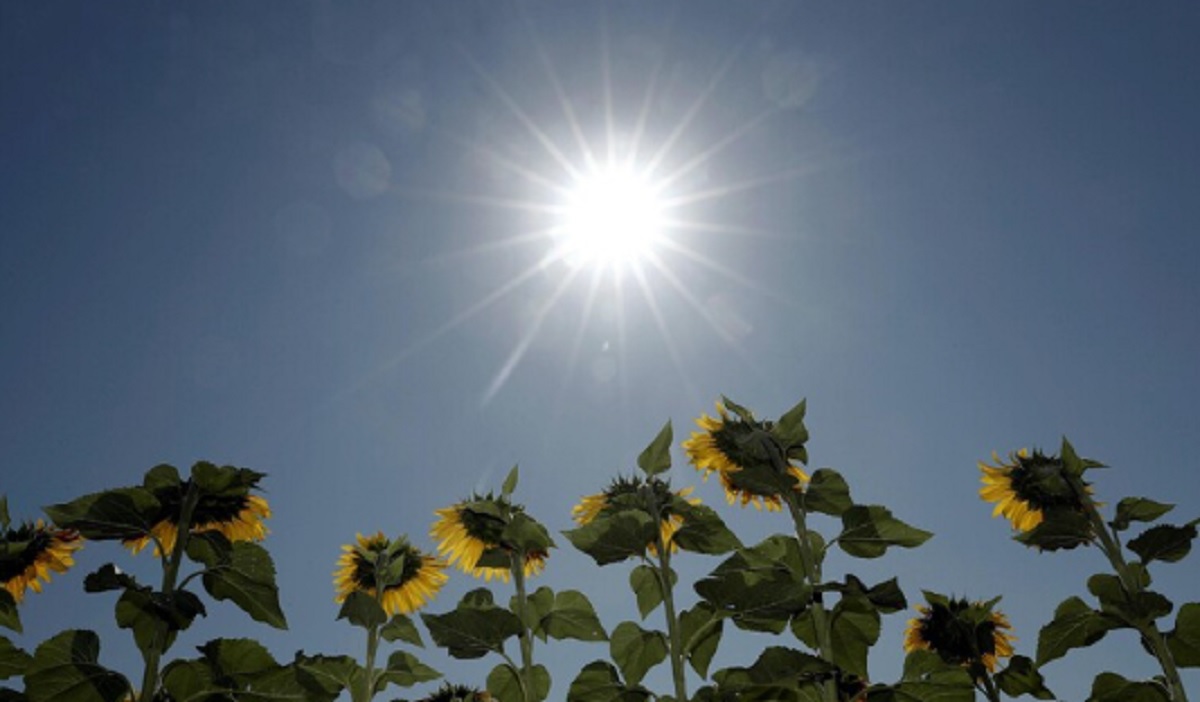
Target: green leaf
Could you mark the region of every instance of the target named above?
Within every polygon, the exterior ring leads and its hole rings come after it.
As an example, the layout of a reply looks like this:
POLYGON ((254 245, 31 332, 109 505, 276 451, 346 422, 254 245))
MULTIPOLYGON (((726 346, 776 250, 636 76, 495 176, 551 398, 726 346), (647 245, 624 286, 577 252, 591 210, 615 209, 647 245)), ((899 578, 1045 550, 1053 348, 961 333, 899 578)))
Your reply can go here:
POLYGON ((16 601, 6 589, 0 587, 0 625, 21 634, 23 630, 16 601))
POLYGON ((661 632, 643 629, 634 622, 626 621, 619 624, 614 628, 610 642, 610 656, 620 669, 625 681, 630 684, 638 684, 649 670, 666 659, 668 651, 667 637, 661 632))
POLYGON ((804 419, 806 412, 806 400, 802 400, 782 416, 777 423, 772 426, 771 431, 772 435, 785 452, 792 447, 804 444, 810 437, 804 423, 804 419))
POLYGON ((562 532, 574 546, 594 559, 601 566, 644 555, 648 543, 653 543, 660 527, 650 516, 638 511, 628 510, 600 516, 591 522, 576 529, 562 532))
POLYGON ((586 641, 604 641, 607 637, 593 606, 585 595, 578 591, 567 590, 555 594, 552 610, 543 617, 539 627, 548 635, 558 640, 571 639, 586 641))
POLYGON ((172 699, 182 702, 197 700, 235 699, 260 701, 331 702, 337 694, 329 691, 336 687, 329 680, 314 677, 310 669, 302 668, 303 656, 297 654, 297 663, 281 667, 261 644, 249 639, 214 639, 199 647, 202 657, 194 660, 175 660, 163 670, 163 686, 172 699))
POLYGON ((795 540, 778 535, 769 538, 754 547, 741 549, 722 563, 707 577, 695 583, 694 588, 699 595, 714 606, 717 611, 732 618, 736 626, 743 629, 780 633, 786 628, 789 620, 807 609, 812 599, 812 591, 806 580, 795 540))
POLYGON ((222 676, 247 682, 255 676, 275 668, 278 664, 273 657, 261 643, 247 638, 230 639, 218 638, 209 641, 198 647, 205 661, 222 676))
POLYGON ((94 572, 87 575, 84 580, 84 591, 90 593, 95 593, 123 589, 149 589, 138 584, 135 578, 123 572, 113 564, 109 563, 102 566, 94 572))
POLYGON ((833 662, 844 670, 864 679, 868 679, 867 664, 867 657, 869 649, 878 639, 880 632, 880 615, 865 597, 842 597, 832 611, 831 631, 833 662))
POLYGON ((343 689, 353 689, 353 686, 364 672, 355 659, 347 655, 333 656, 318 655, 309 657, 299 651, 293 664, 302 674, 305 685, 314 695, 335 698, 343 689))
POLYGON ((1200 667, 1200 603, 1186 603, 1180 607, 1176 620, 1175 628, 1166 634, 1166 642, 1178 666, 1183 667, 1200 667))
POLYGON ((1146 498, 1136 497, 1130 497, 1120 500, 1117 506, 1115 518, 1111 524, 1117 530, 1126 530, 1133 521, 1146 522, 1151 522, 1166 514, 1174 508, 1173 504, 1160 503, 1146 498))
POLYGON ((116 702, 131 692, 131 686, 123 676, 98 664, 100 640, 94 632, 86 630, 67 630, 45 641, 37 647, 25 673, 25 692, 31 702, 116 702))
POLYGON ((673 432, 670 420, 668 420, 650 444, 642 451, 637 460, 637 464, 647 476, 653 476, 666 471, 671 467, 670 449, 673 439, 673 432))
POLYGON ((143 487, 152 492, 157 492, 173 488, 180 488, 182 484, 182 480, 178 471, 174 466, 167 464, 160 464, 150 469, 144 474, 143 483, 143 487))
POLYGON ((905 658, 902 682, 894 686, 874 687, 868 692, 868 702, 975 702, 975 691, 972 677, 963 666, 945 663, 938 654, 930 651, 919 650, 909 653, 905 658))
POLYGON ((1094 680, 1091 694, 1086 702, 1170 702, 1171 698, 1167 690, 1157 683, 1151 682, 1136 682, 1130 681, 1117 674, 1109 672, 1105 672, 1098 675, 1094 680))
POLYGON ((519 635, 523 625, 514 613, 498 607, 473 607, 460 604, 458 608, 442 615, 422 614, 421 618, 437 646, 447 649, 451 656, 461 659, 479 658, 490 652, 500 651, 506 639, 519 635))
POLYGON ((546 552, 555 545, 545 527, 534 519, 523 513, 516 513, 505 527, 501 534, 501 541, 512 548, 527 553, 546 552))
MULTIPOLYGON (((630 586, 636 596, 637 604, 640 614, 643 619, 663 602, 663 594, 661 584, 654 568, 647 565, 639 565, 632 570, 630 576, 630 586)), ((677 575, 672 569, 669 573, 669 581, 673 587, 677 581, 677 575)))
MULTIPOLYGON (((229 548, 227 557, 215 562, 204 562, 207 567, 202 576, 202 582, 209 595, 218 600, 230 600, 254 619, 280 629, 287 629, 286 619, 280 607, 273 562, 268 552, 256 543, 248 542, 235 542, 229 548)), ((193 553, 191 544, 201 541, 193 537, 188 544, 189 556, 193 553)), ((220 536, 214 533, 205 536, 220 536)))
POLYGON ((1063 656, 1071 649, 1089 646, 1103 638, 1108 631, 1121 626, 1121 621, 1092 609, 1079 597, 1069 597, 1056 608, 1053 620, 1042 628, 1039 633, 1036 662, 1040 666, 1063 656))
POLYGON ((23 675, 33 657, 13 644, 6 637, 0 637, 0 681, 23 675))
POLYGON ((1004 693, 1010 697, 1016 697, 1027 694, 1039 700, 1052 700, 1056 699, 1053 693, 1045 687, 1043 677, 1032 660, 1024 656, 1017 655, 1012 657, 1005 669, 997 673, 994 677, 995 682, 1004 693))
POLYGON ((387 665, 375 683, 376 692, 380 691, 390 683, 402 687, 410 687, 416 684, 433 680, 442 677, 441 673, 424 664, 411 654, 403 651, 396 651, 389 656, 387 665))
POLYGON ((733 413, 745 422, 752 423, 757 422, 751 411, 722 394, 721 402, 727 410, 733 413))
POLYGON ((195 617, 206 613, 202 602, 192 593, 181 589, 170 594, 152 591, 148 588, 129 588, 124 591, 116 605, 116 621, 119 627, 132 630, 137 647, 146 655, 164 629, 166 637, 161 644, 164 651, 171 646, 177 633, 189 628, 195 617))
POLYGON ((566 698, 572 702, 645 702, 653 696, 648 691, 639 686, 630 687, 623 684, 615 667, 604 661, 594 661, 583 668, 572 683, 566 698))
POLYGON ((424 646, 422 638, 413 621, 407 616, 403 614, 396 614, 380 629, 379 634, 385 641, 392 642, 399 640, 420 647, 424 646))
POLYGON ((808 510, 840 517, 853 506, 849 487, 844 478, 835 470, 828 468, 821 468, 814 472, 803 494, 804 503, 808 510))
POLYGON ((1023 544, 1047 551, 1070 549, 1090 543, 1093 538, 1093 527, 1087 516, 1073 510, 1055 509, 1044 510, 1044 520, 1031 530, 1016 535, 1014 539, 1023 544))
POLYGON ((1139 556, 1144 564, 1154 560, 1169 562, 1177 562, 1187 555, 1191 548, 1191 542, 1197 537, 1197 529, 1192 523, 1182 526, 1160 525, 1149 528, 1138 537, 1128 542, 1127 547, 1139 556))
MULTIPOLYGON (((526 612, 522 618, 528 628, 544 642, 548 635, 542 628, 542 620, 554 607, 554 592, 548 587, 542 586, 526 597, 526 612)), ((515 594, 510 598, 509 609, 520 616, 519 604, 515 594)))
POLYGON ((863 596, 881 613, 888 614, 907 609, 908 605, 907 600, 895 577, 868 588, 855 576, 848 574, 845 578, 845 584, 837 588, 847 595, 863 596))
POLYGON ((355 591, 348 594, 342 605, 336 619, 346 619, 354 626, 369 630, 376 628, 387 622, 387 613, 375 598, 361 591, 355 591))
POLYGON ((266 475, 249 469, 232 466, 219 466, 206 461, 199 461, 192 466, 191 473, 191 480, 201 491, 202 497, 231 496, 243 497, 266 475))
POLYGON ((701 602, 689 610, 683 611, 679 617, 680 635, 688 662, 701 678, 706 678, 709 666, 719 644, 723 631, 723 619, 710 603, 701 602))
POLYGON ((1149 622, 1169 614, 1173 608, 1173 604, 1161 594, 1144 590, 1131 595, 1126 592, 1118 576, 1107 574, 1097 574, 1089 578, 1087 586, 1090 592, 1098 598, 1103 612, 1114 615, 1132 627, 1136 627, 1140 622, 1149 622))
POLYGON ((684 519, 683 524, 672 537, 672 541, 683 550, 710 555, 718 555, 726 553, 742 546, 741 542, 733 532, 729 530, 716 512, 710 508, 702 505, 692 505, 681 500, 678 512, 684 519))
POLYGON ((543 665, 534 665, 532 669, 532 681, 530 693, 527 699, 523 693, 518 671, 508 664, 504 663, 495 667, 489 674, 487 680, 487 689, 494 699, 504 702, 511 700, 515 702, 528 699, 528 702, 539 702, 547 698, 551 684, 550 674, 543 665))
POLYGON ((142 488, 122 488, 83 496, 71 502, 46 507, 43 511, 61 528, 75 529, 88 540, 113 540, 137 538, 148 534, 161 507, 159 501, 148 491, 142 488))
MULTIPOLYGON (((746 693, 756 686, 780 687, 786 690, 796 691, 812 686, 819 690, 819 684, 835 675, 837 670, 834 665, 810 654, 783 647, 774 646, 766 648, 749 668, 727 668, 714 673, 713 678, 724 691, 741 692, 737 699, 807 699, 793 696, 784 698, 774 697, 751 697, 746 693)), ((821 700, 819 693, 815 700, 821 700)))
POLYGON ((514 465, 506 477, 502 485, 502 495, 505 497, 511 496, 514 492, 517 486, 519 478, 519 469, 517 465, 514 465))
POLYGON ((932 537, 931 533, 911 526, 894 517, 888 508, 875 505, 854 505, 842 513, 843 531, 837 538, 838 544, 847 554, 862 558, 874 558, 884 555, 888 546, 917 547, 932 537))

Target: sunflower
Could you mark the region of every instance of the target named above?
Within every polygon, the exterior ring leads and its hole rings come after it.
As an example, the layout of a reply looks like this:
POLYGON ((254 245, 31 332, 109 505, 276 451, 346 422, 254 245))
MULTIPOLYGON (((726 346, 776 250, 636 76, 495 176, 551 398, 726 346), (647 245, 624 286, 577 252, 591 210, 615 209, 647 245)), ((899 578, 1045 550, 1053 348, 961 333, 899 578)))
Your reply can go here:
MULTIPOLYGON (((494 578, 507 583, 512 572, 508 566, 479 564, 486 554, 490 557, 497 551, 511 551, 503 542, 502 534, 509 518, 524 511, 522 507, 513 504, 504 497, 477 496, 446 508, 435 510, 437 518, 429 533, 438 543, 438 553, 461 571, 490 582, 494 578), (486 511, 474 509, 478 505, 486 506, 486 511)), ((542 550, 526 552, 524 567, 525 576, 530 577, 542 573, 548 553, 542 550)))
MULTIPOLYGON (((1006 464, 993 451, 993 466, 979 461, 984 487, 979 490, 982 500, 995 503, 993 516, 1005 516, 1014 528, 1027 533, 1041 524, 1048 509, 1065 509, 1082 512, 1084 506, 1079 496, 1067 480, 1063 463, 1059 458, 1022 449, 1010 455, 1006 464)), ((1089 496, 1093 489, 1085 483, 1084 488, 1089 496)))
POLYGON ((909 620, 904 641, 904 651, 927 650, 937 653, 947 663, 963 665, 977 678, 982 677, 982 669, 993 674, 996 670, 998 658, 1013 656, 1011 625, 1004 613, 992 610, 995 600, 988 602, 969 602, 964 599, 953 599, 926 592, 928 604, 916 606, 921 616, 909 620))
MULTIPOLYGON (((702 473, 705 481, 714 473, 719 475, 728 503, 752 504, 758 510, 781 511, 782 499, 779 493, 764 487, 761 481, 751 481, 739 475, 748 469, 774 471, 765 453, 753 450, 758 444, 753 435, 769 431, 768 423, 730 417, 723 403, 717 402, 716 407, 718 417, 703 415, 695 421, 702 431, 692 433, 690 438, 683 442, 683 447, 693 465, 702 473)), ((786 472, 796 480, 795 490, 800 490, 809 478, 803 470, 789 462, 786 472)))
POLYGON ((462 685, 454 685, 446 683, 431 695, 420 700, 417 702, 490 702, 494 700, 488 692, 462 685))
POLYGON ((353 592, 362 592, 372 597, 377 597, 377 588, 382 587, 383 595, 378 598, 381 606, 388 615, 412 613, 422 607, 435 596, 449 578, 443 571, 446 565, 434 556, 424 554, 401 536, 392 542, 380 532, 368 538, 359 533, 356 537, 357 544, 344 545, 338 561, 338 569, 333 573, 336 591, 335 602, 341 603, 353 592), (399 559, 403 559, 401 572, 394 582, 379 582, 380 571, 385 571, 399 559))
MULTIPOLYGON (((207 495, 202 497, 193 513, 192 533, 219 532, 231 542, 244 541, 262 541, 269 531, 262 521, 271 517, 271 510, 266 500, 258 495, 246 494, 242 495, 207 495)), ((184 483, 182 488, 163 495, 156 495, 163 504, 158 519, 146 535, 122 541, 135 555, 155 541, 155 556, 173 552, 178 536, 178 522, 182 508, 182 494, 186 492, 188 484, 184 483)))
POLYGON ((0 542, 4 547, 0 555, 0 581, 16 603, 20 603, 28 589, 38 592, 42 591, 42 583, 50 581, 52 572, 64 573, 74 565, 73 555, 82 545, 83 538, 75 531, 48 526, 40 518, 36 523, 3 530, 0 542))
MULTIPOLYGON (((658 504, 653 508, 661 517, 661 539, 664 544, 669 544, 672 554, 678 550, 672 539, 685 520, 682 516, 671 511, 671 505, 675 496, 682 498, 692 505, 701 504, 700 498, 690 497, 693 487, 684 488, 672 493, 668 483, 654 478, 644 479, 634 477, 629 479, 618 478, 607 488, 603 492, 583 497, 578 505, 572 508, 572 515, 575 522, 581 526, 590 523, 602 514, 623 511, 627 509, 648 509, 627 504, 628 496, 636 496, 643 486, 648 487, 653 498, 658 504)), ((647 548, 653 556, 657 553, 656 547, 652 542, 647 548)))

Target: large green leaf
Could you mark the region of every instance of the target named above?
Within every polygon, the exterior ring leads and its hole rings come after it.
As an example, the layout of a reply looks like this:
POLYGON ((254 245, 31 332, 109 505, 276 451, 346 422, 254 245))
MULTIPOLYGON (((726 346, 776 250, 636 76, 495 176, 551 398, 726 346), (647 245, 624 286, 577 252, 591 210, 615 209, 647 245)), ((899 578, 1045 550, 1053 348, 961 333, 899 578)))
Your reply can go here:
MULTIPOLYGON (((655 569, 648 565, 639 565, 632 570, 630 576, 630 586, 635 594, 640 615, 643 619, 663 602, 662 587, 655 569)), ((677 582, 677 574, 672 569, 669 573, 669 580, 672 586, 677 582)))
POLYGON ((66 630, 39 645, 27 667, 24 679, 26 694, 31 702, 115 702, 124 698, 132 690, 129 682, 120 674, 105 668, 98 663, 100 640, 94 632, 86 630, 66 630))
POLYGON ((810 437, 804 423, 806 411, 806 400, 802 400, 785 413, 771 428, 771 434, 785 452, 794 446, 803 445, 810 437))
POLYGON ((673 441, 673 432, 670 420, 669 419, 648 446, 642 451, 637 460, 638 465, 646 475, 653 476, 666 471, 671 467, 670 447, 673 441))
POLYGON ((524 513, 516 513, 501 532, 501 541, 510 547, 527 553, 544 552, 555 546, 554 542, 544 526, 524 513))
POLYGON ((458 608, 442 615, 422 614, 421 618, 437 646, 447 649, 451 656, 461 659, 479 658, 490 652, 500 651, 505 640, 521 633, 522 625, 516 615, 506 609, 493 606, 483 607, 465 606, 461 603, 458 608))
POLYGON ((355 626, 370 630, 379 627, 387 622, 387 613, 376 599, 376 598, 361 591, 354 591, 346 595, 336 619, 345 619, 355 626))
POLYGON ((269 554, 263 547, 251 542, 238 542, 230 544, 221 534, 212 532, 195 535, 188 540, 187 555, 207 566, 201 579, 208 594, 218 600, 230 600, 254 619, 280 629, 287 629, 286 619, 280 607, 278 591, 275 581, 275 567, 269 554))
POLYGON ((137 538, 148 534, 161 507, 159 501, 146 489, 134 487, 117 489, 86 495, 70 502, 45 507, 44 511, 59 527, 74 529, 90 540, 108 540, 137 538))
POLYGON ((1176 616, 1175 628, 1166 634, 1166 641, 1178 667, 1200 667, 1200 603, 1187 603, 1181 606, 1176 616))
POLYGON ((517 702, 524 700, 528 702, 539 702, 547 698, 551 684, 551 679, 548 671, 543 665, 534 665, 531 671, 532 676, 528 698, 522 692, 522 687, 518 671, 508 664, 504 663, 494 667, 487 677, 487 689, 494 699, 504 702, 510 700, 517 702))
POLYGON ((702 505, 692 505, 680 500, 677 511, 684 521, 682 525, 672 538, 672 542, 684 550, 703 554, 714 555, 724 554, 742 546, 741 542, 733 532, 729 530, 716 512, 710 508, 702 505))
POLYGON ((916 547, 928 540, 933 534, 911 526, 894 517, 886 507, 875 505, 854 505, 842 514, 843 530, 837 538, 838 544, 847 554, 862 558, 875 558, 883 555, 889 546, 916 547))
POLYGON ((1010 697, 1016 697, 1027 694, 1039 700, 1052 700, 1056 699, 1053 693, 1045 687, 1043 677, 1034 662, 1027 657, 1018 655, 1011 658, 1006 667, 995 675, 994 679, 1000 690, 1010 697))
POLYGON ((23 675, 32 658, 28 653, 17 647, 8 639, 0 636, 0 681, 23 675))
POLYGON ((615 667, 606 661, 594 661, 583 668, 571 684, 566 697, 572 702, 645 702, 652 697, 650 692, 639 686, 628 686, 623 683, 615 667))
POLYGON ((352 687, 364 672, 356 660, 348 655, 332 656, 319 655, 308 656, 299 651, 292 665, 298 669, 300 678, 315 696, 329 696, 335 699, 343 689, 354 689, 352 687))
POLYGON ((1164 596, 1156 592, 1144 590, 1133 594, 1127 593, 1118 576, 1107 574, 1097 574, 1088 579, 1088 590, 1101 602, 1101 611, 1116 616, 1134 628, 1141 622, 1149 622, 1169 614, 1173 608, 1173 604, 1164 596))
POLYGON ((839 472, 829 468, 821 468, 814 472, 804 492, 803 501, 808 510, 840 517, 853 505, 848 484, 839 472))
POLYGON ((1092 691, 1086 702, 1171 702, 1171 697, 1167 690, 1159 684, 1154 682, 1138 682, 1130 681, 1117 674, 1109 672, 1105 672, 1096 676, 1093 683, 1092 691))
POLYGON ((1129 497, 1120 500, 1117 506, 1115 517, 1111 524, 1116 530, 1126 530, 1133 521, 1146 522, 1152 522, 1175 508, 1173 504, 1161 503, 1143 497, 1129 497))
POLYGON ((389 684, 405 687, 410 687, 416 684, 441 678, 441 673, 419 661, 416 657, 406 651, 396 651, 389 656, 387 665, 374 685, 377 692, 381 690, 389 684))
MULTIPOLYGON (((528 594, 526 600, 526 610, 522 618, 527 628, 545 642, 547 634, 542 627, 543 618, 554 608, 555 594, 549 587, 542 586, 532 593, 528 594)), ((509 609, 520 616, 518 599, 515 594, 510 598, 509 609)))
POLYGON ((909 653, 905 658, 902 682, 892 686, 874 686, 868 691, 867 702, 975 702, 975 690, 972 677, 963 666, 945 663, 938 654, 930 651, 919 650, 909 653))
POLYGON ((744 668, 729 668, 720 670, 713 674, 713 679, 722 691, 739 693, 737 699, 807 699, 814 691, 817 696, 813 700, 821 700, 820 692, 823 682, 832 678, 836 673, 836 668, 830 663, 810 654, 788 648, 773 646, 765 649, 751 666, 744 668), (784 695, 783 690, 795 693, 803 692, 803 697, 792 694, 784 695))
POLYGON ((1136 553, 1144 563, 1156 560, 1167 562, 1175 562, 1180 560, 1190 552, 1192 541, 1197 537, 1197 528, 1193 523, 1182 526, 1168 525, 1160 525, 1149 528, 1136 538, 1128 542, 1128 548, 1136 553))
POLYGON ((695 583, 694 588, 699 595, 714 606, 717 611, 731 618, 739 628, 776 633, 783 632, 791 618, 805 611, 811 602, 813 593, 804 576, 798 547, 794 539, 774 535, 754 547, 740 549, 722 563, 707 577, 695 583))
POLYGON ((866 586, 860 579, 853 575, 846 574, 844 584, 833 588, 848 596, 863 596, 879 611, 885 614, 892 613, 907 609, 907 599, 898 584, 898 579, 893 578, 870 587, 866 586))
POLYGON ((638 684, 649 670, 666 659, 668 651, 667 637, 661 632, 643 629, 634 622, 626 621, 619 624, 614 628, 610 642, 610 656, 620 669, 625 681, 630 684, 638 684))
POLYGON ((659 527, 651 517, 640 511, 627 510, 611 514, 602 514, 591 522, 576 529, 562 532, 575 547, 592 557, 600 566, 625 560, 631 557, 640 557, 645 553, 646 547, 655 540, 659 527))
POLYGON ((116 605, 116 621, 119 627, 132 630, 136 644, 144 656, 157 642, 162 652, 170 647, 177 633, 190 627, 196 616, 205 614, 203 603, 191 592, 184 590, 176 591, 170 594, 152 591, 147 588, 129 588, 121 595, 116 605), (158 637, 164 634, 165 638, 160 641, 158 637))
POLYGON ((337 694, 329 692, 329 681, 314 677, 312 670, 302 667, 303 657, 297 655, 297 664, 281 666, 259 642, 248 639, 215 639, 199 647, 202 657, 198 659, 174 661, 163 670, 163 686, 176 702, 197 702, 224 699, 289 702, 331 702, 337 694))
POLYGON ((84 591, 90 593, 96 593, 116 590, 131 589, 148 590, 148 587, 140 586, 134 577, 123 572, 113 564, 109 563, 102 566, 94 572, 87 575, 84 580, 84 591))
POLYGON ((831 634, 833 661, 841 668, 863 679, 868 679, 867 658, 869 649, 878 639, 880 632, 880 616, 872 604, 864 597, 855 597, 847 596, 840 599, 831 614, 831 634))
POLYGON ((701 678, 706 678, 709 666, 719 644, 723 631, 723 618, 712 605, 706 602, 700 602, 690 609, 682 612, 679 617, 680 635, 688 662, 701 678))
POLYGON ((1123 625, 1116 617, 1093 610, 1079 597, 1069 597, 1056 608, 1053 620, 1041 628, 1039 633, 1036 662, 1039 667, 1062 656, 1072 649, 1089 646, 1098 641, 1109 631, 1123 625))
POLYGON ((399 640, 420 647, 424 646, 422 638, 413 621, 407 616, 403 614, 396 614, 380 630, 380 635, 385 641, 392 642, 399 640))
POLYGON ((576 590, 567 590, 555 594, 552 609, 542 618, 539 628, 548 635, 558 640, 573 639, 584 641, 604 641, 607 637, 603 627, 592 605, 586 596, 576 590))
POLYGON ((23 629, 20 619, 17 604, 12 596, 6 589, 0 588, 0 625, 18 633, 22 633, 23 629))

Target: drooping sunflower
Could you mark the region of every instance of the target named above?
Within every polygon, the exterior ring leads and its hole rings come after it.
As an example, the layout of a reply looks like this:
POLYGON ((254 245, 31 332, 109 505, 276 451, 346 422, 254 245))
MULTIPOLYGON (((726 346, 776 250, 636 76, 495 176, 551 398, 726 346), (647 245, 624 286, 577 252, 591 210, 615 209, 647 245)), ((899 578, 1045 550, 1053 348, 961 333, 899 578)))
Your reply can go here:
POLYGON ((0 543, 5 547, 0 552, 0 581, 16 603, 21 603, 27 590, 41 592, 43 582, 50 582, 52 572, 64 573, 74 565, 73 553, 82 547, 83 538, 75 531, 48 526, 40 519, 35 523, 27 523, 15 528, 5 529, 0 543))
MULTIPOLYGON (((202 498, 193 513, 191 533, 219 532, 232 542, 243 541, 262 541, 269 531, 262 521, 271 517, 271 509, 264 497, 248 493, 235 495, 207 495, 202 498)), ((136 555, 151 542, 155 542, 155 556, 172 552, 178 537, 178 522, 181 516, 183 496, 187 489, 187 481, 179 489, 156 495, 162 504, 158 518, 150 529, 150 533, 137 538, 123 540, 123 544, 136 555)))
MULTIPOLYGON (((994 503, 993 516, 1005 516, 1015 529, 1027 532, 1042 524, 1047 509, 1067 509, 1080 512, 1084 507, 1080 497, 1071 487, 1064 473, 1065 469, 1062 459, 1022 449, 1009 455, 1008 462, 1004 462, 993 452, 993 466, 979 461, 983 485, 979 493, 983 500, 994 503)), ((1090 485, 1085 484, 1084 489, 1089 495, 1092 491, 1090 485)))
POLYGON ((388 615, 413 613, 435 597, 449 577, 443 572, 447 565, 434 556, 425 554, 410 544, 404 536, 392 541, 380 532, 372 536, 356 535, 356 544, 344 545, 338 561, 338 569, 334 572, 335 602, 341 603, 353 592, 362 592, 374 598, 382 588, 382 596, 377 600, 388 615), (403 559, 400 575, 389 581, 384 570, 399 559, 403 559))
MULTIPOLYGON (((694 488, 688 487, 672 492, 668 483, 656 478, 643 479, 636 476, 632 478, 618 478, 604 491, 581 498, 580 503, 572 508, 573 519, 581 526, 590 523, 602 514, 632 509, 642 509, 648 511, 649 506, 637 504, 635 497, 646 487, 650 498, 657 502, 652 508, 661 516, 661 541, 668 545, 672 554, 679 549, 671 539, 683 524, 684 517, 672 511, 673 496, 682 498, 694 506, 702 503, 699 497, 690 497, 694 488)), ((651 543, 646 547, 653 556, 657 553, 655 544, 651 543)))
POLYGON ((1011 625, 1004 613, 992 610, 996 600, 988 602, 970 602, 964 599, 949 598, 926 592, 928 604, 915 607, 922 615, 909 620, 904 639, 904 651, 927 650, 935 652, 947 663, 963 665, 977 678, 982 677, 983 670, 994 674, 999 659, 1013 656, 1011 625))
MULTIPOLYGON (((434 511, 438 518, 431 528, 430 535, 438 542, 437 551, 451 564, 463 572, 490 582, 494 578, 507 583, 511 574, 510 568, 502 565, 478 565, 485 555, 501 551, 513 551, 503 541, 502 535, 504 528, 513 515, 523 513, 523 508, 510 502, 506 497, 474 495, 471 499, 434 511), (475 509, 482 505, 487 506, 487 510, 475 509)), ((524 576, 531 577, 543 572, 548 553, 542 549, 525 553, 524 576)))
POLYGON ((421 699, 417 702, 490 702, 494 699, 488 692, 462 685, 455 685, 447 683, 429 696, 421 699))
MULTIPOLYGON (((759 481, 750 481, 738 475, 748 470, 761 470, 774 471, 768 459, 761 452, 754 434, 769 431, 768 423, 730 416, 723 403, 717 402, 717 416, 703 415, 695 421, 702 431, 695 432, 682 444, 690 461, 702 474, 705 481, 714 473, 719 476, 729 504, 740 503, 742 507, 751 504, 758 510, 780 511, 783 502, 778 492, 764 491, 759 481)), ((808 480, 807 474, 789 461, 787 465, 787 473, 796 479, 795 489, 800 491, 808 480)))

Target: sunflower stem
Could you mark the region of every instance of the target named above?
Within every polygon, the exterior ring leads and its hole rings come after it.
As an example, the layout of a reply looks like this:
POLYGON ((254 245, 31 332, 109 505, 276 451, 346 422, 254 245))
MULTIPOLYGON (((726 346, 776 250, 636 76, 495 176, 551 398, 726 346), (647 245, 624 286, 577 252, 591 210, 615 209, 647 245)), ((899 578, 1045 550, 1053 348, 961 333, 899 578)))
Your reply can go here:
MULTIPOLYGON (((1127 596, 1132 599, 1144 591, 1142 584, 1134 574, 1125 558, 1116 534, 1102 518, 1094 501, 1088 493, 1080 478, 1072 476, 1071 485, 1080 498, 1099 541, 1099 546, 1113 567, 1127 596)), ((1159 662, 1170 691, 1172 702, 1187 702, 1188 698, 1173 655, 1156 623, 1151 619, 1141 617, 1131 623, 1138 631, 1159 662)))
MULTIPOLYGON (((676 700, 687 702, 686 673, 684 666, 684 649, 673 596, 673 589, 670 577, 670 551, 659 530, 656 536, 655 546, 659 557, 659 566, 654 568, 663 597, 664 611, 668 630, 669 648, 676 700)), ((661 522, 656 508, 654 518, 661 522)))
MULTIPOLYGON (((176 528, 178 533, 171 554, 163 553, 163 574, 161 594, 169 600, 175 591, 180 569, 190 533, 191 522, 200 498, 200 491, 194 482, 189 481, 184 497, 176 528)), ((166 651, 169 632, 165 621, 159 620, 153 637, 147 650, 143 651, 145 665, 139 702, 153 702, 159 683, 159 670, 162 656, 166 651)))
POLYGON ((983 685, 983 691, 989 702, 1001 702, 1000 693, 989 674, 985 672, 981 678, 983 685))
POLYGON ((367 632, 367 643, 365 665, 365 673, 363 677, 362 686, 354 695, 356 702, 370 702, 374 695, 375 689, 375 668, 379 639, 378 625, 371 625, 367 632))
POLYGON ((517 616, 521 623, 521 631, 519 639, 521 652, 521 664, 520 677, 522 689, 526 702, 534 702, 533 687, 533 641, 528 622, 527 610, 528 606, 524 568, 526 559, 524 551, 519 549, 511 552, 511 570, 516 591, 517 605, 517 616))
MULTIPOLYGON (((834 663, 829 625, 830 623, 820 595, 816 590, 821 584, 821 569, 813 550, 806 522, 806 513, 799 504, 794 491, 789 491, 782 496, 788 507, 793 520, 806 579, 817 594, 814 597, 811 608, 820 657, 830 663, 834 663)), ((837 702, 837 688, 834 680, 827 680, 824 685, 823 691, 826 702, 837 702)))

